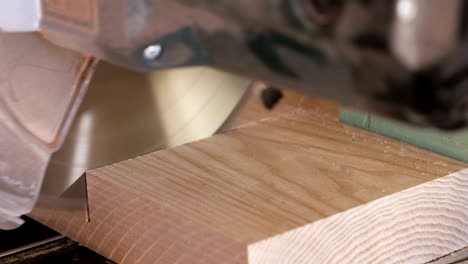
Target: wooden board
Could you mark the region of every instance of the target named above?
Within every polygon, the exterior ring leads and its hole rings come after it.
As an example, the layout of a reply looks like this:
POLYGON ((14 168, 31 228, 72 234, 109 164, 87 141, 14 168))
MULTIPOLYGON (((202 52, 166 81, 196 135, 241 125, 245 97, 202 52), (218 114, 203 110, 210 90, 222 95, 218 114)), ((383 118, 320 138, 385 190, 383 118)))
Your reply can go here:
POLYGON ((253 121, 244 115, 231 130, 208 139, 154 153, 92 171, 87 174, 91 221, 87 223, 83 212, 67 212, 48 209, 38 209, 30 216, 118 263, 424 263, 468 245, 468 228, 464 220, 468 215, 468 175, 462 172, 446 176, 463 168, 465 164, 426 151, 339 123, 333 107, 310 102, 278 112, 260 121, 253 121))

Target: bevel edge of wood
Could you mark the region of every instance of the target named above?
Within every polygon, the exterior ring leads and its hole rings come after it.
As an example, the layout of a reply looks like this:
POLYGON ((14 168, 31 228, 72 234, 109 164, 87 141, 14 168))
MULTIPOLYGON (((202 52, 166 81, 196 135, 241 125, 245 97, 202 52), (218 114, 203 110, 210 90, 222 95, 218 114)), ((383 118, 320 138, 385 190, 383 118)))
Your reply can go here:
POLYGON ((248 253, 249 263, 405 263, 427 263, 468 247, 468 221, 464 222, 468 217, 468 169, 463 170, 373 201, 304 226, 255 243, 248 246, 248 253), (394 237, 379 236, 382 232, 387 232, 394 237), (347 242, 354 243, 354 246, 349 246, 347 242), (368 222, 369 218, 377 222, 368 222))
POLYGON ((427 263, 428 264, 468 264, 468 247, 461 249, 433 260, 427 263))
POLYGON ((206 227, 186 218, 177 212, 141 195, 114 182, 109 182, 99 177, 92 177, 87 180, 90 193, 91 213, 91 222, 86 220, 86 212, 82 210, 72 210, 43 207, 36 208, 29 216, 37 221, 66 236, 86 247, 118 263, 144 263, 161 261, 157 263, 173 263, 164 261, 167 257, 171 260, 171 255, 176 254, 184 258, 192 258, 199 257, 206 260, 198 263, 219 263, 207 261, 207 255, 196 255, 199 248, 211 250, 210 254, 216 256, 216 260, 223 259, 225 264, 246 263, 247 255, 247 250, 246 246, 223 236, 206 227), (161 253, 155 256, 154 251, 161 253), (118 195, 108 195, 113 193, 118 195), (127 230, 122 228, 127 226, 127 230))

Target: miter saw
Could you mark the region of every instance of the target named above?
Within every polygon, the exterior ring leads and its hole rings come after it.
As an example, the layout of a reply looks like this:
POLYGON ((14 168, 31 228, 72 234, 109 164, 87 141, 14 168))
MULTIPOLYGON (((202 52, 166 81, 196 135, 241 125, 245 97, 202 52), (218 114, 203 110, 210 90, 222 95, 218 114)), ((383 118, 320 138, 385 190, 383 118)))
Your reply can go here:
POLYGON ((466 34, 467 2, 459 0, 118 0, 11 0, 0 3, 0 104, 0 229, 12 229, 23 223, 18 217, 29 212, 39 199, 50 203, 58 197, 68 193, 67 204, 82 204, 83 192, 70 193, 85 181, 79 177, 85 170, 136 156, 166 146, 176 145, 212 134, 235 107, 249 83, 249 78, 358 106, 418 125, 454 129, 466 126, 468 118, 466 93, 468 64, 466 34), (146 73, 137 73, 107 65, 99 69, 86 97, 85 96, 98 59, 127 69, 146 73), (188 66, 210 66, 242 77, 207 68, 187 68, 176 72, 160 70, 188 66))

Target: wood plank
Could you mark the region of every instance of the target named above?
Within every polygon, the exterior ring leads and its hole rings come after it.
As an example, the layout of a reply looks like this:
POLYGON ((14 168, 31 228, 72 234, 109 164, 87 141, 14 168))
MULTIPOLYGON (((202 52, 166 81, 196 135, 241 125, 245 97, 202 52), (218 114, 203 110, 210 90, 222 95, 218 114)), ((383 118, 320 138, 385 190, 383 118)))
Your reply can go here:
POLYGON ((87 174, 91 222, 86 222, 83 213, 37 209, 32 217, 118 263, 415 263, 410 261, 426 262, 464 247, 468 244, 468 228, 463 221, 468 201, 468 177, 465 172, 439 178, 464 168, 465 164, 392 140, 341 124, 336 119, 334 115, 320 108, 297 109, 239 127, 208 139, 154 153, 92 171, 87 174))

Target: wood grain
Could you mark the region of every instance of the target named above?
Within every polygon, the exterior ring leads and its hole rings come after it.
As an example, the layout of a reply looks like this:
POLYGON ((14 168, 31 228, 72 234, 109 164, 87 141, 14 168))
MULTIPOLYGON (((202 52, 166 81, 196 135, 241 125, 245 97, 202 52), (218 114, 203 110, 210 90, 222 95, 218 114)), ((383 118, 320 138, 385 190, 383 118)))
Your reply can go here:
POLYGON ((249 263, 425 263, 436 257, 464 247, 468 244, 468 222, 464 221, 468 218, 468 169, 422 185, 378 200, 339 214, 287 233, 249 246, 249 263))
POLYGON ((337 115, 312 103, 310 108, 297 107, 274 115, 260 121, 243 121, 226 132, 208 139, 153 153, 92 171, 87 174, 91 222, 86 222, 83 213, 37 209, 32 217, 119 263, 422 263, 462 248, 468 245, 468 228, 463 221, 468 203, 468 176, 463 172, 444 177, 463 168, 465 164, 392 140, 341 124, 336 119, 337 115))

